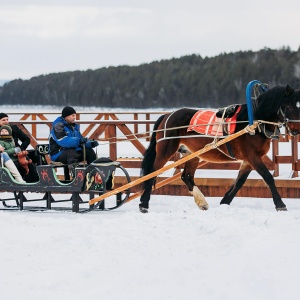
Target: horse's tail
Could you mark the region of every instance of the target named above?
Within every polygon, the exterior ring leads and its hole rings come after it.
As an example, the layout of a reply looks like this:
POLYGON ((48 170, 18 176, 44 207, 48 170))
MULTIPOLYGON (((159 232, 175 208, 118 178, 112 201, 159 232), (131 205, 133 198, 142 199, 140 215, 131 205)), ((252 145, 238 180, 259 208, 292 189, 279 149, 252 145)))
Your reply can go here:
POLYGON ((156 156, 156 131, 158 127, 162 121, 165 116, 166 115, 163 115, 159 117, 159 118, 155 123, 153 128, 153 132, 151 138, 150 143, 146 151, 145 152, 143 160, 141 166, 141 176, 147 175, 153 172, 153 166, 156 156))

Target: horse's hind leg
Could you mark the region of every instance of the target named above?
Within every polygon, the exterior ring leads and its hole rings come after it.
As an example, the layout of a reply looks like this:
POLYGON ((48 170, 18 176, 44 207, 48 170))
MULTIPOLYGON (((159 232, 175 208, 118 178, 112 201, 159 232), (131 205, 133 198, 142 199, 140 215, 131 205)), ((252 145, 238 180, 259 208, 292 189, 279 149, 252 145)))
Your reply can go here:
POLYGON ((248 177, 248 176, 252 170, 252 167, 247 162, 243 162, 240 167, 239 171, 238 176, 235 182, 231 187, 226 193, 221 201, 220 205, 221 204, 225 204, 230 205, 237 192, 238 192, 245 182, 248 177))
MULTIPOLYGON (((151 166, 148 170, 144 175, 147 175, 162 168, 168 161, 178 148, 178 143, 175 139, 172 143, 167 143, 169 144, 165 145, 162 143, 157 146, 157 151, 154 151, 160 154, 155 154, 155 158, 153 163, 151 165, 151 159, 148 159, 148 157, 144 157, 143 163, 145 163, 145 165, 150 163, 150 167, 151 166), (164 150, 167 149, 167 151, 164 150)), ((149 208, 149 203, 152 191, 152 188, 156 181, 156 177, 148 180, 144 182, 144 190, 141 196, 140 201, 139 208, 140 212, 145 213, 147 213, 149 208)))
POLYGON ((186 162, 184 169, 184 170, 181 177, 183 181, 187 186, 189 190, 189 192, 193 195, 195 202, 200 209, 203 210, 207 210, 209 206, 205 199, 204 195, 202 193, 196 185, 195 186, 194 177, 195 171, 197 167, 199 162, 199 158, 195 158, 186 162))
POLYGON ((150 197, 151 197, 152 188, 155 183, 156 179, 157 178, 152 178, 144 182, 144 190, 141 196, 140 201, 139 208, 140 212, 144 213, 148 213, 150 197))

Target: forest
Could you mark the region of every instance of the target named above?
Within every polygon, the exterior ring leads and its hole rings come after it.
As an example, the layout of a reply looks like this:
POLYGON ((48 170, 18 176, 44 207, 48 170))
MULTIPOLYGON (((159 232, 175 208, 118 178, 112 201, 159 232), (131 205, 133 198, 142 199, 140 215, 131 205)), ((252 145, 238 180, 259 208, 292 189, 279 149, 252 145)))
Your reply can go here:
POLYGON ((288 46, 276 50, 265 48, 258 51, 241 51, 233 53, 223 53, 214 57, 202 57, 196 54, 148 63, 137 66, 123 66, 63 72, 37 76, 27 80, 18 79, 5 83, 0 89, 0 103, 14 105, 44 105, 63 106, 67 105, 78 106, 138 109, 160 108, 197 107, 220 107, 235 103, 245 103, 245 89, 248 82, 255 79, 267 84, 271 87, 278 85, 289 85, 294 88, 300 89, 300 48, 296 51, 292 51, 288 46))

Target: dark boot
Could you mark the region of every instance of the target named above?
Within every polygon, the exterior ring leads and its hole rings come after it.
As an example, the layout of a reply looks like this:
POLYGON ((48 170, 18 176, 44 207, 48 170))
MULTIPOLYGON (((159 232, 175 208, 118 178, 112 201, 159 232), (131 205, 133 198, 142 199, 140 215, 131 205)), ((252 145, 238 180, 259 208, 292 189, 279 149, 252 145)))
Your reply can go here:
POLYGON ((75 168, 77 167, 78 163, 75 163, 68 165, 69 172, 72 180, 73 179, 75 178, 75 168))

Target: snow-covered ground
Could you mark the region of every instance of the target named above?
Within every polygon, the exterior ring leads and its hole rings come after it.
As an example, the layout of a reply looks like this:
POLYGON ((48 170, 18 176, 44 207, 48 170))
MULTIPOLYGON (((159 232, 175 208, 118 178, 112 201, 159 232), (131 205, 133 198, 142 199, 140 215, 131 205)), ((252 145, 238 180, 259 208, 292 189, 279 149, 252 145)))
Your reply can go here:
POLYGON ((0 212, 0 225, 2 229, 2 241, 0 251, 0 291, 2 299, 76 299, 150 299, 229 299, 299 299, 300 241, 300 199, 285 199, 289 212, 276 212, 271 199, 236 198, 231 207, 219 206, 220 198, 209 198, 210 210, 201 212, 190 197, 160 196, 153 196, 149 214, 138 213, 138 200, 134 200, 115 211, 80 214, 57 212, 38 213, 28 212, 0 212))
POLYGON ((219 206, 220 198, 207 198, 210 208, 206 211, 200 211, 191 197, 161 196, 152 196, 148 215, 139 213, 137 199, 126 204, 117 210, 106 212, 93 212, 86 214, 76 214, 69 212, 54 212, 0 211, 0 225, 2 229, 2 240, 0 250, 0 294, 2 299, 45 300, 76 299, 116 299, 145 300, 218 299, 222 300, 249 299, 265 300, 299 299, 300 295, 298 274, 300 269, 300 199, 284 199, 288 212, 276 212, 271 199, 235 198, 231 206, 219 206))

